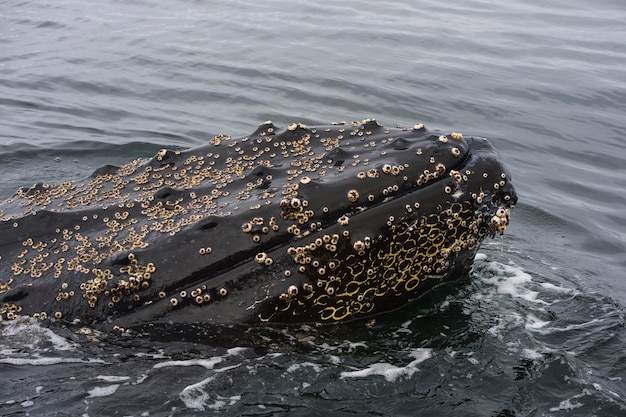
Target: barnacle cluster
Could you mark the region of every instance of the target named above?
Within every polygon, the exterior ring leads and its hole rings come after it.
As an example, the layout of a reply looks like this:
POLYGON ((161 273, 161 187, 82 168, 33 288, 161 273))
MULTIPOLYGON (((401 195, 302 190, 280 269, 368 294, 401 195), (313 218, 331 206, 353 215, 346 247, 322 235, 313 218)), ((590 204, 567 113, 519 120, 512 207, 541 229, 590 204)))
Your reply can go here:
MULTIPOLYGON (((305 281, 299 292, 292 290, 280 297, 280 301, 273 310, 260 317, 264 320, 294 320, 294 316, 303 321, 334 321, 369 314, 382 308, 388 309, 402 305, 415 296, 414 292, 424 281, 438 281, 454 262, 456 254, 463 250, 476 250, 480 243, 480 232, 483 219, 475 216, 472 204, 446 203, 439 206, 437 212, 415 218, 408 214, 397 221, 393 220, 388 232, 374 238, 367 238, 353 242, 353 248, 341 251, 341 258, 336 252, 321 245, 314 244, 288 249, 295 262, 305 267, 300 270, 310 277, 315 277, 314 286, 305 281), (295 293, 300 295, 297 299, 291 294, 295 293)), ((335 245, 342 247, 343 239, 336 235, 335 245)))
POLYGON ((163 308, 175 310, 195 306, 206 307, 237 296, 247 275, 230 272, 245 264, 268 282, 263 285, 279 292, 252 309, 253 319, 331 321, 384 311, 413 298, 426 281, 439 279, 455 267, 456 253, 475 250, 486 235, 503 232, 516 199, 508 175, 494 156, 473 157, 462 134, 431 133, 418 123, 411 129, 383 127, 373 119, 314 127, 295 122, 282 130, 269 121, 261 124, 253 134, 239 138, 217 134, 207 145, 184 151, 160 150, 153 158, 134 160, 120 167, 104 166, 82 181, 57 184, 37 183, 0 203, 0 228, 4 238, 0 250, 0 316, 10 320, 19 313, 68 320, 88 317, 96 321, 125 314, 163 300, 163 308))

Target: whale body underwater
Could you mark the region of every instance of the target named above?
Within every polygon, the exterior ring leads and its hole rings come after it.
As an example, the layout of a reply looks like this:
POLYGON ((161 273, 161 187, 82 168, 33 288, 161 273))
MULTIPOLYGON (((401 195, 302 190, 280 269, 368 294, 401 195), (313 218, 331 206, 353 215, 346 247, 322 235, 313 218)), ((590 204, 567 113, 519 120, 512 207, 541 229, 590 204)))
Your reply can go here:
POLYGON ((329 323, 368 317, 402 307, 437 285, 467 275, 482 240, 504 232, 517 199, 510 176, 488 140, 427 130, 421 123, 411 128, 388 128, 371 119, 355 122, 309 127, 297 122, 281 129, 270 122, 261 123, 251 135, 237 138, 218 134, 206 145, 183 151, 162 150, 150 159, 137 159, 120 167, 107 165, 80 181, 57 184, 36 183, 0 203, 0 317, 5 320, 26 316, 118 329, 169 323, 229 324, 275 322, 329 323))

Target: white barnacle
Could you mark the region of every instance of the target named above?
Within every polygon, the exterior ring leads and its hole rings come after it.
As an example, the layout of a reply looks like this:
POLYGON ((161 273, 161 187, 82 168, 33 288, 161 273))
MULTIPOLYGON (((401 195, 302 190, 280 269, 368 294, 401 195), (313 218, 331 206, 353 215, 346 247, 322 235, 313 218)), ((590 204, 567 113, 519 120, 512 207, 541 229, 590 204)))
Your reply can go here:
POLYGON ((358 240, 354 242, 353 246, 354 250, 358 252, 362 252, 366 247, 367 246, 365 242, 361 240, 358 240))
POLYGON ((289 297, 293 297, 297 296, 298 292, 298 287, 295 285, 290 285, 288 289, 288 293, 289 297))
POLYGON ((268 259, 268 255, 264 252, 258 252, 255 257, 255 261, 260 264, 265 264, 266 260, 268 259))
POLYGON ((347 194, 347 197, 350 202, 356 202, 358 199, 359 198, 359 194, 357 190, 351 189, 353 190, 349 190, 347 194))

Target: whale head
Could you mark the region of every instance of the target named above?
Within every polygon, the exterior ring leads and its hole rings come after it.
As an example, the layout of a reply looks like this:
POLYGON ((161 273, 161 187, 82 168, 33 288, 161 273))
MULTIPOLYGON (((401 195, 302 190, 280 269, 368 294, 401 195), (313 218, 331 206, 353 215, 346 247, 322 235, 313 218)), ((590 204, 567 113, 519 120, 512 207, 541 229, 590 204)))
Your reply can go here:
POLYGON ((206 145, 183 151, 160 150, 153 158, 136 160, 120 167, 104 166, 79 183, 41 184, 19 190, 16 195, 0 204, 2 242, 0 246, 0 312, 6 319, 25 314, 127 327, 151 323, 179 323, 330 322, 360 318, 399 308, 438 284, 466 274, 483 239, 504 233, 517 198, 508 172, 488 140, 429 131, 419 124, 411 128, 387 128, 371 119, 311 128, 297 122, 281 129, 270 122, 263 123, 249 136, 234 138, 220 134, 206 145))

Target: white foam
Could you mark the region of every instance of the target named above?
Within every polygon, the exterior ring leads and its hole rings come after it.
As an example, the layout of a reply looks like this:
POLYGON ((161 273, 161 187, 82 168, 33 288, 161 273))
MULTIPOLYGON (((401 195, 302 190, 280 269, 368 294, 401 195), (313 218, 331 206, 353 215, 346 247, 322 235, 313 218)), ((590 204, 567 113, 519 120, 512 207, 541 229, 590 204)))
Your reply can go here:
POLYGON ((341 372, 340 377, 343 378, 360 378, 372 375, 382 375, 387 381, 392 382, 403 376, 410 377, 416 372, 418 371, 417 365, 432 357, 432 349, 421 348, 410 351, 408 356, 416 358, 404 367, 396 366, 392 364, 381 362, 372 364, 366 368, 359 370, 341 372))
POLYGON ((299 363, 293 364, 288 367, 286 371, 287 373, 291 373, 299 370, 303 368, 304 367, 309 367, 313 369, 316 373, 320 373, 322 369, 319 365, 311 362, 301 362, 303 363, 299 363))
POLYGON ((140 384, 144 382, 148 377, 150 375, 146 374, 142 374, 133 384, 134 385, 140 384))
POLYGON ((514 327, 521 326, 525 322, 523 318, 518 312, 512 311, 507 314, 507 315, 496 318, 497 324, 488 329, 489 333, 496 337, 500 336, 502 331, 510 327, 514 327))
MULTIPOLYGON (((211 376, 199 382, 190 385, 186 387, 180 392, 179 397, 189 409, 198 410, 218 410, 228 406, 231 406, 241 399, 240 395, 226 397, 216 394, 211 390, 206 391, 205 386, 214 381, 218 373, 224 372, 242 366, 240 362, 231 366, 226 366, 216 369, 215 366, 221 363, 229 356, 239 356, 249 348, 236 347, 230 349, 222 356, 217 356, 206 359, 174 360, 158 363, 153 366, 154 369, 169 367, 177 367, 200 366, 213 371, 211 376)), ((136 383, 142 383, 148 375, 143 375, 136 383)), ((275 356, 281 356, 280 354, 275 356)))
POLYGON ((530 331, 537 331, 545 327, 549 324, 550 324, 550 321, 545 321, 538 318, 534 315, 532 314, 528 314, 526 320, 525 329, 529 330, 530 331))
POLYGON ((112 385, 96 387, 91 390, 90 389, 87 393, 89 394, 87 398, 103 397, 112 395, 116 392, 120 385, 118 384, 112 384, 112 385))
POLYGON ((545 327, 534 329, 535 332, 542 334, 546 334, 564 332, 575 330, 579 330, 584 329, 588 327, 594 326, 598 323, 602 322, 602 319, 593 319, 587 322, 569 325, 561 327, 545 327))
POLYGON ((401 332, 402 333, 407 334, 411 334, 412 332, 408 327, 412 324, 412 320, 405 321, 407 322, 402 323, 401 327, 396 330, 392 333, 393 337, 400 337, 401 332))
POLYGON ((497 262, 488 262, 488 269, 496 274, 489 278, 483 278, 484 281, 496 286, 496 291, 498 294, 509 295, 514 298, 520 298, 530 302, 545 304, 549 304, 544 301, 537 298, 539 292, 528 289, 525 285, 532 282, 531 276, 519 268, 497 262))
POLYGON ((622 396, 619 394, 613 391, 607 389, 598 383, 592 383, 592 385, 596 390, 601 392, 606 393, 613 397, 618 401, 622 401, 622 396))
POLYGON ((364 342, 357 342, 343 341, 345 342, 335 345, 331 345, 325 342, 318 345, 316 345, 320 350, 325 351, 333 351, 346 352, 350 353, 360 348, 366 348, 369 346, 364 342))
POLYGON ((362 342, 348 342, 348 352, 351 352, 359 348, 366 348, 368 347, 366 343, 362 342))
POLYGON ((188 386, 183 389, 179 395, 179 397, 187 407, 191 409, 203 411, 207 409, 218 410, 227 406, 232 406, 242 399, 240 395, 236 395, 228 397, 223 397, 216 394, 213 399, 209 393, 203 388, 208 384, 215 380, 216 376, 212 375, 204 380, 188 386))
POLYGON ((542 360, 544 356, 540 353, 535 350, 531 349, 523 349, 522 354, 524 358, 532 360, 542 360))
POLYGON ((53 350, 60 351, 74 351, 78 347, 73 343, 68 341, 55 333, 50 329, 41 326, 36 320, 28 318, 21 318, 18 320, 10 321, 1 327, 3 338, 12 339, 12 345, 17 344, 21 345, 30 351, 38 351, 42 350, 47 351, 53 350))
POLYGON ((130 379, 130 377, 126 376, 121 376, 103 375, 99 375, 95 377, 95 379, 100 380, 107 382, 120 382, 125 381, 130 379))
POLYGON ((201 366, 207 369, 212 369, 218 364, 222 362, 225 358, 217 356, 219 357, 213 357, 209 359, 196 359, 173 361, 169 361, 158 363, 153 366, 154 369, 176 366, 180 367, 195 366, 201 366))
POLYGON ((145 357, 153 359, 164 359, 168 357, 162 351, 158 353, 150 353, 138 352, 133 355, 136 357, 141 358, 145 357))
POLYGON ((248 348, 242 347, 235 347, 227 350, 227 355, 230 356, 239 356, 244 352, 248 350, 248 348))
MULTIPOLYGON (((249 348, 242 347, 229 348, 224 356, 218 356, 212 357, 208 359, 195 359, 175 361, 168 361, 159 363, 154 365, 153 368, 157 369, 160 368, 176 366, 186 367, 187 366, 201 366, 207 369, 212 369, 218 364, 222 362, 226 357, 231 356, 239 356, 249 348)), ((231 369, 240 365, 235 365, 235 366, 221 369, 223 370, 231 369)))
POLYGON ((104 364, 107 363, 103 360, 97 359, 93 359, 85 360, 77 358, 66 358, 44 357, 40 357, 38 358, 0 358, 0 363, 4 363, 14 365, 53 365, 61 363, 97 363, 104 364))
POLYGON ((561 401, 558 407, 550 407, 549 411, 553 412, 562 411, 570 411, 583 406, 583 404, 579 402, 572 402, 572 400, 568 399, 567 400, 561 401))
POLYGON ((341 363, 341 359, 338 356, 334 355, 328 355, 328 359, 331 364, 337 365, 341 363))
POLYGON ((209 395, 203 388, 204 385, 211 382, 215 379, 215 375, 214 375, 206 379, 195 384, 190 385, 184 388, 179 395, 179 397, 188 408, 198 410, 205 410, 205 404, 209 399, 209 395))
POLYGON ((569 294, 576 293, 577 291, 573 289, 568 288, 559 286, 546 282, 543 282, 539 284, 544 288, 548 290, 569 294))

